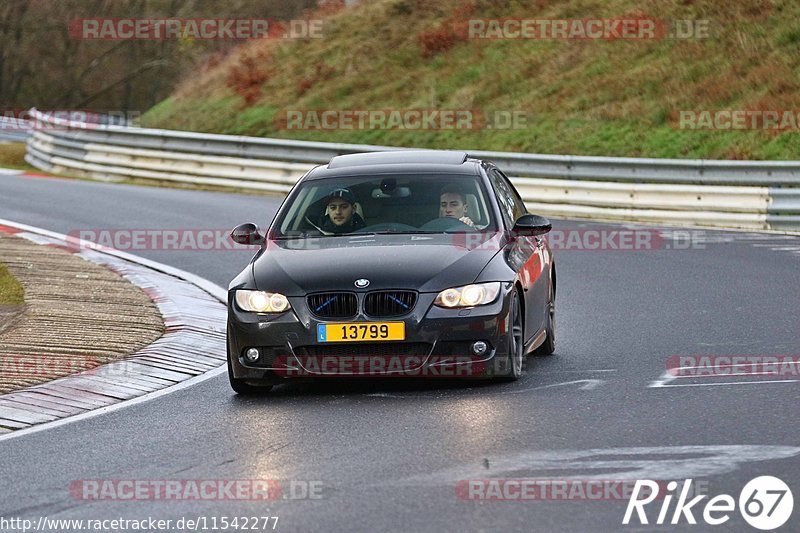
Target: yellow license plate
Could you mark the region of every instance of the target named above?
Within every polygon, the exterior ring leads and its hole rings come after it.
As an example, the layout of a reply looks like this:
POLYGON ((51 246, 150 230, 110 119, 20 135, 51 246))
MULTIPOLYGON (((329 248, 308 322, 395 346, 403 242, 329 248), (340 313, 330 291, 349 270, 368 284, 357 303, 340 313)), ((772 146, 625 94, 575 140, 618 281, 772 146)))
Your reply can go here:
POLYGON ((366 323, 350 323, 318 324, 318 342, 338 342, 361 341, 388 341, 405 340, 404 322, 368 322, 366 323))

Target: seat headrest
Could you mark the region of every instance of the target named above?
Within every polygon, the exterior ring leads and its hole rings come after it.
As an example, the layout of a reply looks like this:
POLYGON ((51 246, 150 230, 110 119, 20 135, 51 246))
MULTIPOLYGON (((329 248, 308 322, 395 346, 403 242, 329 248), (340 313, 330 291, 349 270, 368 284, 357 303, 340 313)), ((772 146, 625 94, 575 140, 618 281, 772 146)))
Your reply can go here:
POLYGON ((484 225, 486 222, 482 219, 481 212, 477 198, 474 194, 466 194, 467 216, 477 225, 484 225))

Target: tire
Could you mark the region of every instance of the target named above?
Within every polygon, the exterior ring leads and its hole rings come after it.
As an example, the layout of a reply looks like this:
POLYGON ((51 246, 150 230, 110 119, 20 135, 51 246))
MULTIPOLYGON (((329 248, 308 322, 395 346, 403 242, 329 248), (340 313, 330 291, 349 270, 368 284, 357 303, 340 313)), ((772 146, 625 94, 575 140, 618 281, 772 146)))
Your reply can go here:
POLYGON ((507 356, 509 361, 509 373, 501 378, 502 381, 516 381, 520 379, 525 371, 526 363, 526 357, 524 351, 524 326, 519 297, 515 288, 511 296, 511 305, 508 338, 508 342, 509 348, 507 356))
POLYGON ((549 297, 545 329, 546 337, 542 345, 541 345, 532 353, 537 356, 547 356, 552 355, 555 351, 555 325, 556 321, 555 312, 555 296, 552 284, 551 282, 549 293, 549 297))
POLYGON ((244 380, 236 378, 233 375, 230 353, 228 353, 227 362, 227 367, 230 386, 237 394, 244 395, 255 395, 269 392, 273 387, 273 385, 254 386, 247 383, 244 380))

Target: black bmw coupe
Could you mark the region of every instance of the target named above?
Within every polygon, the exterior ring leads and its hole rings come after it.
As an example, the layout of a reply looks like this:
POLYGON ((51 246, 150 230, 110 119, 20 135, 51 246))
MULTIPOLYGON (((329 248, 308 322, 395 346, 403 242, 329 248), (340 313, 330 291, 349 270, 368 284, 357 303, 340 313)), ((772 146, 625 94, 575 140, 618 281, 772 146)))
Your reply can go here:
POLYGON ((463 152, 410 150, 337 156, 303 176, 285 199, 265 235, 252 223, 238 225, 231 233, 234 242, 261 246, 250 263, 229 285, 227 330, 228 372, 232 389, 241 394, 265 391, 287 379, 332 376, 463 377, 516 380, 523 374, 527 354, 550 355, 555 349, 556 264, 545 236, 552 227, 547 219, 527 212, 523 201, 509 179, 492 163, 472 158, 463 152))

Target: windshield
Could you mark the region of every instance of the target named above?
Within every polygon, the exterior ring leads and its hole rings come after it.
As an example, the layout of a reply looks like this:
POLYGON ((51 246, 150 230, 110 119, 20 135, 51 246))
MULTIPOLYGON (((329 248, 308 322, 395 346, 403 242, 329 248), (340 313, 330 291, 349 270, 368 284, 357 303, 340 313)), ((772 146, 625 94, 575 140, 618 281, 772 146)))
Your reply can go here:
POLYGON ((493 231, 496 227, 490 201, 477 175, 420 175, 382 176, 355 176, 308 181, 301 184, 288 205, 284 208, 273 226, 275 238, 297 238, 359 234, 446 233, 493 231))

